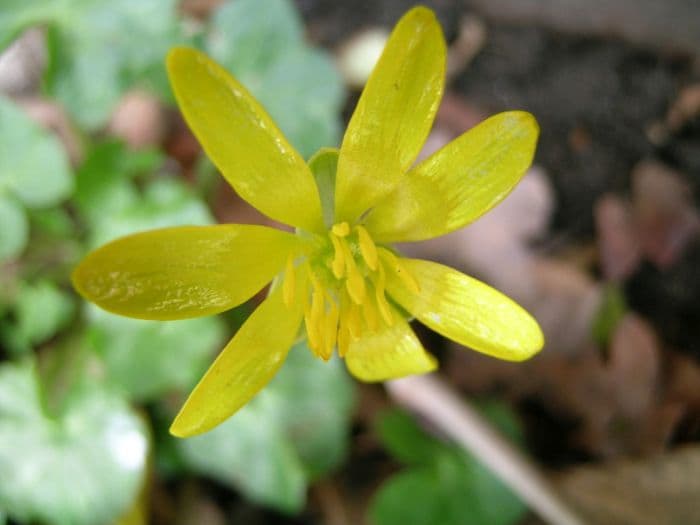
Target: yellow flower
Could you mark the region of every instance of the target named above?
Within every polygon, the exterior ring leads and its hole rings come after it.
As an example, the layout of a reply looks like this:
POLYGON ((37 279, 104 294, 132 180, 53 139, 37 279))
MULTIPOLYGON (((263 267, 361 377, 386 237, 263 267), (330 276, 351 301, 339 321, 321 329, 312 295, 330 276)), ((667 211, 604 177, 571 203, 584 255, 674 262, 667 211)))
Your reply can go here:
POLYGON ((189 397, 170 429, 175 436, 191 436, 212 429, 242 407, 276 374, 304 323, 310 349, 320 358, 329 359, 336 348, 353 375, 364 381, 378 381, 435 370, 437 361, 425 351, 406 320, 406 312, 435 331, 463 345, 499 358, 516 361, 529 358, 544 345, 538 324, 527 312, 496 290, 449 267, 427 261, 400 257, 387 243, 420 240, 446 234, 476 219, 507 196, 531 163, 539 129, 531 114, 514 110, 493 116, 418 164, 413 164, 430 130, 443 91, 446 42, 431 10, 418 6, 407 13, 396 26, 352 116, 340 149, 323 149, 306 164, 247 90, 223 69, 200 52, 185 47, 171 50, 166 64, 180 109, 208 155, 240 196, 273 219, 295 227, 295 233, 254 225, 185 226, 140 233, 116 240, 87 255, 72 275, 75 287, 85 298, 112 312, 141 319, 172 320, 220 313, 246 301, 274 278, 271 291, 221 353, 189 397))

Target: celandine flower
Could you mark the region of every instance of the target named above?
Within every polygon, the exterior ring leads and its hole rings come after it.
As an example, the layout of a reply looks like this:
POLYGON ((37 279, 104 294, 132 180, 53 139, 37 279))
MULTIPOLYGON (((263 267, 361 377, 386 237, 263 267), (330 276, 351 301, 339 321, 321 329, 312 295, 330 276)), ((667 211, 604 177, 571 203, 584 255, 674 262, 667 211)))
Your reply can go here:
POLYGON ((273 219, 295 227, 295 233, 254 225, 185 226, 140 233, 116 240, 87 255, 72 275, 75 287, 84 297, 111 312, 137 318, 163 320, 182 319, 222 312, 246 301, 274 278, 270 293, 233 337, 189 397, 170 429, 175 436, 189 436, 208 431, 242 407, 275 375, 304 324, 310 349, 321 359, 329 359, 336 348, 353 375, 364 381, 378 381, 435 370, 437 361, 425 351, 407 322, 408 313, 439 333, 459 343, 495 357, 516 361, 529 358, 544 345, 540 327, 527 312, 496 290, 449 267, 427 261, 400 257, 387 243, 420 240, 443 235, 473 221, 505 197, 530 165, 539 129, 531 114, 515 111, 493 116, 413 167, 431 126, 444 88, 445 42, 433 12, 420 6, 409 11, 396 26, 352 116, 340 149, 323 149, 306 164, 251 95, 232 76, 200 52, 186 48, 173 49, 167 59, 168 72, 180 109, 208 155, 240 196, 273 219))

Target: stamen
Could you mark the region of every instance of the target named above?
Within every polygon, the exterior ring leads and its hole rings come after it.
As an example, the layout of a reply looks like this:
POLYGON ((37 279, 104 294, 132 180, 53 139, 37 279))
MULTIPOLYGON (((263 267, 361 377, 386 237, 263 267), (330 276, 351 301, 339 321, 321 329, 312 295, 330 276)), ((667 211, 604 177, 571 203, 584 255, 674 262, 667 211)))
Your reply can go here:
POLYGON ((326 314, 323 330, 323 346, 321 356, 325 361, 329 360, 331 356, 336 343, 338 327, 339 310, 334 300, 329 297, 329 310, 326 314))
POLYGON ((346 287, 350 296, 356 304, 362 304, 366 295, 365 283, 363 277, 358 270, 347 243, 343 240, 340 241, 344 252, 347 278, 346 279, 346 287))
POLYGON ((304 315, 304 319, 306 327, 307 337, 309 346, 312 351, 316 354, 318 353, 319 343, 319 336, 317 328, 314 324, 309 310, 307 310, 304 315))
POLYGON ((345 271, 345 258, 344 251, 342 247, 341 242, 337 236, 331 234, 330 238, 334 248, 334 257, 332 263, 332 270, 334 275, 337 279, 341 279, 344 275, 345 271))
POLYGON ((347 222, 343 222, 334 225, 331 229, 332 233, 337 236, 342 238, 348 236, 351 230, 349 225, 347 222))
POLYGON ((287 259, 285 270, 283 285, 283 302, 288 309, 292 306, 295 294, 296 282, 296 276, 294 266, 294 257, 290 254, 287 259))
POLYGON ((356 303, 350 303, 347 314, 347 323, 348 327, 352 340, 356 340, 360 338, 361 332, 361 322, 359 308, 356 303))
POLYGON ((362 306, 362 313, 365 321, 370 331, 376 331, 379 325, 378 320, 378 315, 376 310, 372 301, 365 301, 362 306))
POLYGON ((358 224, 357 228, 360 250, 363 258, 371 270, 376 271, 378 264, 378 256, 376 247, 367 230, 362 226, 358 224))
POLYGON ((312 274, 311 276, 313 285, 312 298, 310 310, 308 314, 305 318, 310 347, 318 355, 321 348, 323 333, 323 329, 322 320, 324 312, 324 296, 323 289, 316 276, 312 274))
POLYGON ((359 308, 351 299, 347 291, 343 290, 340 297, 339 336, 339 353, 341 352, 340 348, 341 342, 341 333, 345 332, 348 338, 348 343, 359 338, 361 327, 359 312, 359 308))
POLYGON ((337 339, 338 353, 341 358, 345 356, 349 348, 351 340, 350 332, 346 322, 342 319, 338 330, 337 339))

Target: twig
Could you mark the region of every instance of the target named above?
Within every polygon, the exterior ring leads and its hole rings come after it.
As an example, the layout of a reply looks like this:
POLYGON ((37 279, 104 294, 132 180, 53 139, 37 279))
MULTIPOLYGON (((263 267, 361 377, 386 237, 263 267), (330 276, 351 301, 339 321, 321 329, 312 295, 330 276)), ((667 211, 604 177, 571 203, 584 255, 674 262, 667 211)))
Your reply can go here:
POLYGON ((545 521, 554 525, 581 525, 585 522, 563 501, 536 467, 521 453, 496 432, 488 422, 465 401, 448 388, 435 374, 420 376, 415 376, 387 382, 386 387, 391 397, 398 403, 425 418, 469 451, 517 494, 545 521))

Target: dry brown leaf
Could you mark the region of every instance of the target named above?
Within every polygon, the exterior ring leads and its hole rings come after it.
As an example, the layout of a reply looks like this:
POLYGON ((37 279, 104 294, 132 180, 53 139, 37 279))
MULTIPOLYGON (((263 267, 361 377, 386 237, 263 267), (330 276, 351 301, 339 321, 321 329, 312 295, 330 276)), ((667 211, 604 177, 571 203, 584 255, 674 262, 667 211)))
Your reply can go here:
POLYGON ((545 334, 547 348, 554 351, 572 354, 584 351, 592 345, 592 328, 593 319, 600 307, 602 296, 601 287, 587 275, 572 265, 551 259, 541 258, 536 261, 532 275, 537 295, 523 303, 539 321, 545 334))
POLYGON ((591 525, 690 525, 700 523, 700 475, 700 447, 694 445, 654 458, 636 461, 624 461, 596 467, 584 467, 571 470, 559 479, 559 485, 564 495, 588 520, 591 525))
POLYGON ((653 161, 643 161, 636 166, 632 173, 633 199, 633 211, 641 245, 644 255, 660 268, 667 268, 676 262, 689 242, 696 237, 700 229, 700 219, 692 199, 692 190, 681 174, 660 163, 653 161))
POLYGON ((632 419, 643 419, 654 403, 657 396, 657 388, 659 379, 660 357, 660 350, 658 338, 648 323, 635 314, 628 314, 620 321, 612 337, 608 370, 616 397, 616 403, 618 411, 622 416, 632 419))
POLYGON ((640 261, 641 253, 634 222, 629 205, 619 197, 609 194, 600 198, 596 205, 594 212, 596 225, 600 264, 603 275, 608 280, 619 281, 623 280, 632 274, 640 261))
POLYGON ((690 119, 700 115, 700 84, 694 84, 683 88, 669 109, 666 119, 666 124, 671 131, 679 131, 690 119))
POLYGON ((108 126, 109 132, 124 141, 133 148, 140 148, 158 146, 163 140, 165 133, 164 110, 156 97, 143 91, 135 90, 126 94, 121 100, 113 113, 108 126))

